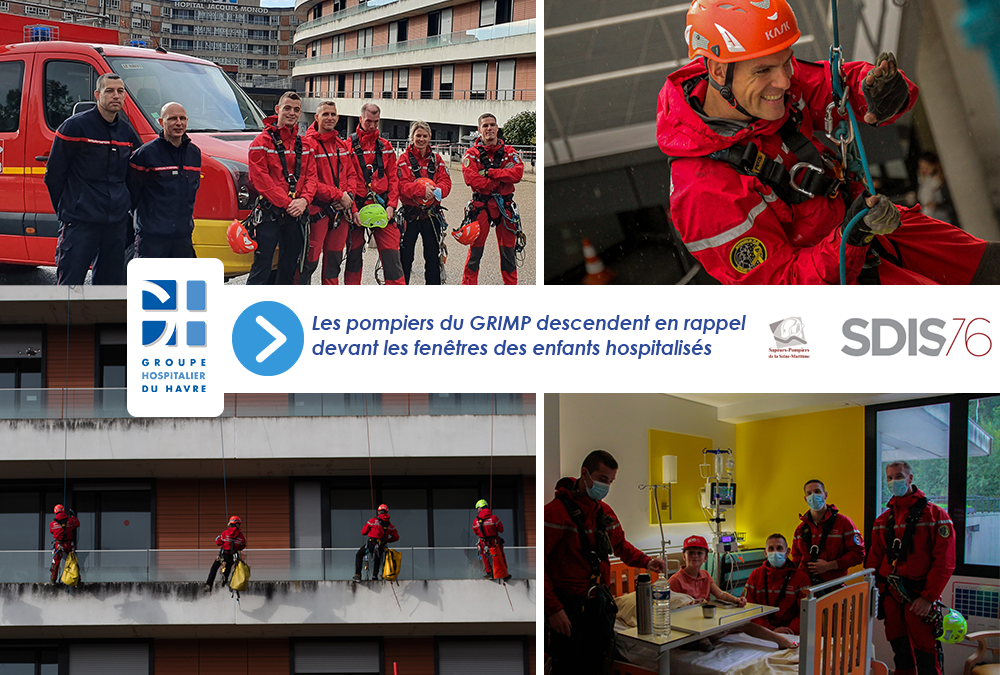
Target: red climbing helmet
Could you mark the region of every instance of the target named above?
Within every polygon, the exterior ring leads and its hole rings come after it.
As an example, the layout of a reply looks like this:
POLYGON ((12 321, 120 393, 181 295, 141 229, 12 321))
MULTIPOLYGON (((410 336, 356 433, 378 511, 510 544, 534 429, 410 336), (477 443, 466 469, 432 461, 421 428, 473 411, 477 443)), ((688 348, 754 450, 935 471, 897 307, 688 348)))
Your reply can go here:
POLYGON ((460 243, 464 245, 471 245, 477 240, 480 234, 480 226, 478 220, 473 220, 452 231, 452 236, 460 243))
POLYGON ((241 525, 242 521, 240 517, 236 516, 232 516, 229 520, 229 525, 241 525))
MULTIPOLYGON (((424 188, 429 187, 433 190, 437 187, 433 180, 425 177, 420 177, 414 182, 424 188)), ((420 196, 414 200, 425 207, 435 202, 434 198, 428 199, 424 196, 420 196)))
POLYGON ((685 38, 691 60, 700 55, 721 63, 743 61, 776 53, 792 46, 801 35, 794 13, 786 0, 694 0, 688 10, 685 38))
POLYGON ((66 510, 62 504, 57 504, 54 508, 54 513, 57 514, 62 513, 66 510))
POLYGON ((235 253, 242 254, 246 254, 254 252, 257 248, 257 243, 251 237, 245 226, 238 220, 234 219, 227 229, 227 239, 231 248, 235 253))
POLYGON ((388 515, 388 507, 386 504, 382 504, 378 506, 377 512, 379 515, 383 514, 388 515))

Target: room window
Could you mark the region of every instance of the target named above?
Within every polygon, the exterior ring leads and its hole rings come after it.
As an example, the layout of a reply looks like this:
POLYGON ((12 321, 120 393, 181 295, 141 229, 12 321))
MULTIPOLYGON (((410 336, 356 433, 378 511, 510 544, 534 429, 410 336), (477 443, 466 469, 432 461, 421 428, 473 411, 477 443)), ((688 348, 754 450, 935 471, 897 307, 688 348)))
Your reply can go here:
POLYGON ((477 100, 486 100, 487 62, 474 62, 472 65, 472 82, 471 86, 470 99, 477 100))
POLYGON ((480 18, 479 27, 493 26, 496 22, 496 10, 497 0, 480 0, 480 18))
POLYGON ((383 72, 383 76, 382 99, 391 99, 393 94, 393 70, 385 70, 383 72))
POLYGON ((332 52, 333 54, 344 52, 346 47, 346 35, 344 34, 333 36, 332 41, 332 52))
POLYGON ((497 100, 514 100, 515 96, 515 59, 497 61, 497 100))
POLYGON ((358 30, 358 49, 360 50, 372 47, 373 43, 373 28, 367 28, 358 30))
POLYGON ((294 675, 310 673, 350 673, 354 675, 378 675, 381 671, 379 642, 375 640, 349 640, 323 641, 325 642, 310 641, 292 642, 294 675))
POLYGON ((362 73, 354 73, 353 79, 353 83, 352 98, 360 98, 362 89, 362 73))
POLYGON ((420 99, 433 99, 434 77, 434 66, 423 66, 421 69, 421 84, 420 99))
POLYGON ((867 504, 866 515, 866 532, 870 532, 876 516, 885 510, 889 497, 885 468, 894 461, 906 461, 912 467, 914 484, 926 494, 930 502, 947 510, 956 528, 956 575, 996 578, 1000 568, 1000 550, 996 545, 996 533, 1000 530, 1000 396, 953 395, 937 398, 866 407, 867 504))
POLYGON ((477 670, 477 664, 487 662, 499 672, 508 673, 529 673, 527 646, 524 639, 503 638, 494 640, 461 640, 445 638, 436 638, 436 650, 438 657, 438 675, 463 675, 477 670))
POLYGON ((454 65, 442 65, 440 68, 440 88, 439 99, 453 99, 454 75, 454 65))
POLYGON ((365 73, 365 83, 364 98, 373 98, 374 92, 374 71, 369 71, 365 73))
POLYGON ((443 35, 449 35, 452 31, 452 26, 453 8, 446 8, 446 9, 428 13, 428 37, 443 35))
POLYGON ((402 99, 408 98, 408 79, 409 71, 406 69, 401 69, 398 71, 397 94, 397 98, 402 99))
POLYGON ((389 23, 389 44, 408 41, 408 20, 406 19, 389 23))

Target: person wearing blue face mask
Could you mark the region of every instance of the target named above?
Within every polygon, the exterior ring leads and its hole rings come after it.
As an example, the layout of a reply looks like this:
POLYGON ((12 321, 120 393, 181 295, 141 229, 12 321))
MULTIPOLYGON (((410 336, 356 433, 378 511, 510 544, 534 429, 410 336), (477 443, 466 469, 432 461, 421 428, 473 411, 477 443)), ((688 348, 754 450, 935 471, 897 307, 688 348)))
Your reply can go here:
POLYGON ((769 536, 766 541, 767 561, 751 573, 745 585, 744 596, 748 602, 777 607, 779 612, 752 620, 753 622, 777 634, 792 635, 799 635, 799 604, 802 594, 802 590, 811 584, 808 574, 787 561, 788 550, 787 541, 782 534, 776 533, 769 536))
POLYGON ((544 580, 547 653, 553 658, 553 675, 602 675, 609 673, 614 649, 614 624, 617 608, 608 586, 611 578, 609 555, 614 554, 628 565, 660 573, 666 570, 665 560, 644 554, 629 543, 613 509, 603 501, 616 477, 619 463, 605 450, 594 450, 583 460, 580 478, 565 477, 557 483, 555 499, 546 504, 544 517, 545 575, 544 580))
POLYGON ((829 581, 846 575, 851 567, 861 564, 865 555, 865 546, 860 532, 849 518, 839 512, 835 505, 827 502, 828 496, 823 481, 812 479, 804 484, 804 499, 810 509, 800 516, 801 522, 795 530, 791 555, 793 564, 808 574, 813 584, 829 581))
POLYGON ((955 528, 946 510, 928 501, 926 494, 914 485, 912 468, 906 461, 896 461, 886 467, 887 486, 891 494, 886 511, 877 517, 873 527, 866 567, 875 569, 880 596, 878 618, 884 619, 885 635, 894 652, 895 671, 897 675, 941 675, 943 660, 941 643, 935 639, 935 626, 929 619, 936 610, 936 605, 955 568, 956 562, 955 528))

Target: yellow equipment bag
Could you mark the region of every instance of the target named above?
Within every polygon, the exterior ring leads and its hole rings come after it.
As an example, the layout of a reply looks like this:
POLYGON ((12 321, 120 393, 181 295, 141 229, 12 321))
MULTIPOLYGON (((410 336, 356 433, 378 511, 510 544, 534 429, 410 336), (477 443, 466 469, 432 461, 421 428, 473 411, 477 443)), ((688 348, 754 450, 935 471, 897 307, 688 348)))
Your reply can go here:
POLYGON ((398 551, 386 549, 385 554, 385 559, 382 580, 393 581, 397 580, 400 571, 402 554, 398 551))
POLYGON ((69 586, 74 586, 78 584, 80 580, 80 573, 76 552, 68 552, 65 564, 61 579, 62 584, 69 586))
POLYGON ((236 563, 230 581, 230 588, 234 591, 242 591, 246 590, 251 574, 251 567, 244 561, 240 558, 236 563))

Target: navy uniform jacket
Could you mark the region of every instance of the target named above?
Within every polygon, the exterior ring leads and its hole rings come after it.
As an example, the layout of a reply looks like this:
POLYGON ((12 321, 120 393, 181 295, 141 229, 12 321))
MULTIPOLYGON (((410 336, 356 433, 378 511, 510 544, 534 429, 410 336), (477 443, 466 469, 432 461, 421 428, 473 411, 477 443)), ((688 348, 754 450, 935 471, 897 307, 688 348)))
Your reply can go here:
POLYGON ((130 156, 141 144, 141 140, 133 128, 119 113, 111 124, 105 121, 98 108, 95 107, 66 119, 57 131, 46 166, 45 180, 55 212, 61 222, 105 224, 119 223, 127 219, 131 204, 126 182, 130 156))
POLYGON ((129 186, 133 202, 137 209, 136 233, 141 235, 160 236, 190 236, 194 227, 193 215, 196 193, 200 185, 201 151, 186 134, 182 138, 181 145, 175 148, 164 136, 162 130, 160 136, 139 148, 130 159, 129 186))

